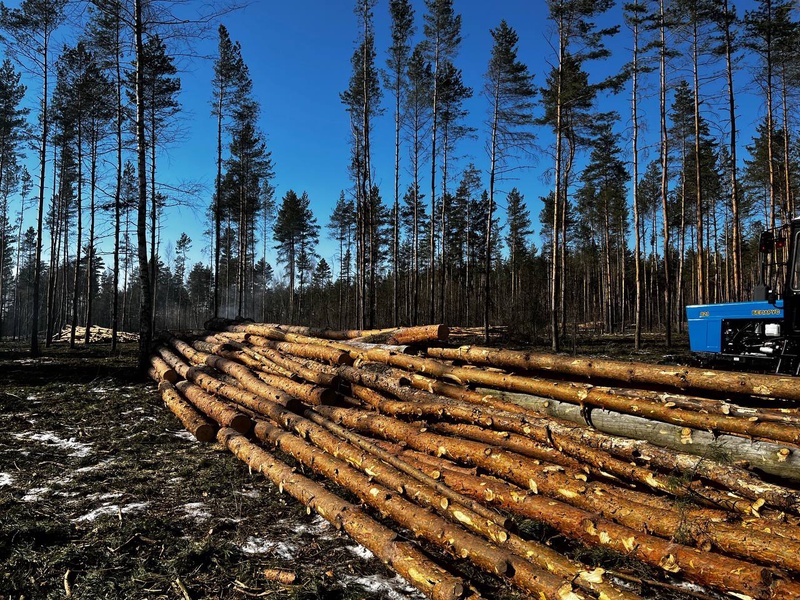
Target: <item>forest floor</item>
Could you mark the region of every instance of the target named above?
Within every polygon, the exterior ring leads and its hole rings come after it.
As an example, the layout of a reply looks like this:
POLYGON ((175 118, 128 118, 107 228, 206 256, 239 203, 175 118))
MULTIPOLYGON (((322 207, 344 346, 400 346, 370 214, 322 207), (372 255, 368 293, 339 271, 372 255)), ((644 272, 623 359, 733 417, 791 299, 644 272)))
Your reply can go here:
MULTIPOLYGON (((218 446, 199 444, 164 406, 152 382, 140 380, 135 369, 136 345, 123 343, 120 355, 110 359, 108 343, 70 350, 65 344, 55 344, 36 359, 29 358, 22 345, 3 342, 0 346, 0 600, 52 598, 106 599, 169 598, 245 598, 369 600, 423 598, 367 551, 291 499, 218 446), (262 574, 265 568, 287 569, 298 575, 293 586, 267 580, 262 574)), ((653 339, 648 350, 635 354, 628 339, 605 337, 576 348, 579 353, 658 362, 665 360, 664 348, 653 339)), ((518 524, 532 536, 557 544, 552 532, 531 522, 518 524)), ((508 589, 483 590, 485 598, 511 599, 517 596, 508 589)), ((622 557, 596 556, 598 562, 629 569, 622 557)), ((686 352, 666 357, 667 362, 681 362, 686 352)))

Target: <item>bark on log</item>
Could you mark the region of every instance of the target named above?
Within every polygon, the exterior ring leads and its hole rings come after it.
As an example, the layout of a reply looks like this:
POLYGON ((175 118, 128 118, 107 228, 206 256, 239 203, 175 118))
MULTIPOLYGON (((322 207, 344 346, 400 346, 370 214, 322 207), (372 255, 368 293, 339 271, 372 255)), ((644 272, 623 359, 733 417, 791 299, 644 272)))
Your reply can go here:
POLYGON ((202 412, 214 420, 222 426, 231 428, 237 432, 243 434, 249 431, 252 425, 251 419, 247 416, 231 408, 211 395, 206 393, 198 386, 186 380, 174 384, 176 388, 193 404, 202 412))
MULTIPOLYGON (((582 411, 579 406, 529 394, 514 393, 495 389, 478 387, 477 392, 516 402, 525 407, 564 420, 592 427, 598 431, 615 436, 630 438, 683 453, 702 457, 697 468, 704 468, 720 462, 728 463, 732 468, 738 465, 794 481, 800 481, 800 452, 795 447, 764 441, 754 440, 653 421, 639 416, 624 414, 616 411, 594 408, 589 411, 582 411)), ((747 488, 752 484, 758 490, 758 485, 752 476, 746 477, 741 469, 736 472, 743 481, 741 486, 729 488, 750 498, 747 488)), ((776 500, 782 494, 776 490, 776 499, 768 501, 774 506, 788 508, 797 507, 800 503, 797 499, 776 500)), ((713 481, 723 482, 714 477, 723 476, 732 486, 735 479, 726 477, 718 470, 716 476, 709 473, 707 477, 713 481)), ((648 449, 641 452, 642 456, 660 456, 657 452, 648 449)), ((757 498, 768 497, 766 492, 758 494, 757 498)), ((613 449, 623 450, 621 446, 614 445, 613 449)))
POLYGON ((247 354, 260 361, 266 361, 277 366, 284 371, 296 375, 309 382, 335 389, 339 386, 339 378, 331 367, 309 360, 296 360, 282 354, 278 351, 267 347, 262 348, 257 351, 242 344, 240 349, 247 354))
POLYGON ((283 394, 288 394, 298 399, 311 404, 318 404, 331 401, 336 395, 333 390, 298 383, 282 377, 262 374, 264 381, 254 375, 247 367, 228 359, 196 350, 184 342, 173 337, 169 340, 171 345, 177 349, 190 360, 198 364, 204 364, 234 377, 241 382, 246 389, 262 397, 282 403, 286 402, 283 394))
POLYGON ((396 495, 390 490, 372 482, 369 477, 348 466, 343 462, 311 446, 300 438, 262 421, 256 424, 255 432, 258 438, 269 443, 358 496, 362 501, 429 542, 441 547, 463 559, 469 558, 472 563, 488 572, 505 576, 517 586, 526 591, 554 600, 577 600, 585 596, 573 592, 570 583, 545 571, 535 568, 532 564, 470 534, 396 495))
MULTIPOLYGON (((440 459, 436 468, 445 483, 457 491, 523 516, 546 523, 570 538, 578 540, 589 546, 603 546, 672 574, 678 574, 692 582, 722 591, 745 595, 753 598, 775 600, 800 597, 800 584, 774 571, 716 553, 704 551, 653 536, 644 531, 629 528, 559 501, 543 497, 514 485, 493 478, 462 475, 449 470, 446 461, 440 459)), ((404 452, 403 458, 423 469, 427 467, 404 452)))
POLYGON ((589 405, 627 414, 635 414, 657 421, 700 429, 731 433, 747 437, 755 437, 795 444, 800 443, 800 428, 773 422, 756 422, 731 416, 706 414, 670 407, 651 400, 631 398, 614 394, 586 385, 545 380, 536 378, 447 365, 437 360, 420 358, 378 350, 363 352, 361 358, 404 368, 439 377, 452 378, 459 382, 485 385, 506 390, 548 397, 582 406, 589 405))
POLYGON ((276 403, 282 406, 301 411, 305 406, 300 401, 278 390, 274 390, 274 397, 268 400, 243 388, 227 383, 205 373, 203 369, 198 367, 191 367, 182 361, 180 357, 163 347, 159 347, 158 351, 167 363, 174 367, 179 374, 185 378, 196 383, 209 393, 218 394, 232 401, 262 414, 267 414, 276 403))
POLYGON ((151 366, 156 372, 160 380, 166 381, 174 385, 178 380, 178 375, 174 369, 173 369, 160 358, 156 356, 151 357, 151 366))
POLYGON ((271 480, 281 491, 285 491, 331 523, 338 529, 343 529, 357 542, 369 550, 405 578, 417 589, 434 600, 457 600, 465 595, 467 588, 463 582, 437 565, 411 544, 397 540, 397 534, 369 517, 357 507, 341 499, 318 484, 300 475, 287 465, 232 430, 222 428, 216 438, 242 461, 271 480))
POLYGON ((212 441, 214 438, 216 428, 210 423, 188 402, 182 398, 172 384, 166 381, 162 381, 159 385, 159 390, 166 405, 180 421, 183 425, 198 441, 206 443, 212 441))
POLYGON ((654 385, 667 386, 682 390, 700 390, 718 393, 772 397, 795 401, 800 400, 800 390, 796 378, 750 373, 746 374, 689 367, 674 367, 601 359, 582 358, 542 353, 533 353, 465 346, 460 348, 428 348, 428 355, 437 358, 466 361, 475 364, 491 365, 497 367, 556 372, 575 377, 610 379, 636 385, 654 385))
POLYGON ((259 335, 251 334, 245 334, 248 342, 256 346, 270 348, 292 355, 299 357, 315 360, 325 361, 332 365, 352 365, 354 361, 347 351, 323 345, 275 341, 259 335))
POLYGON ((695 541, 702 546, 712 544, 726 552, 752 560, 774 564, 800 573, 800 542, 784 538, 777 546, 771 533, 750 530, 744 531, 739 527, 700 518, 698 513, 692 513, 695 522, 688 523, 680 510, 657 510, 651 507, 646 508, 628 497, 626 490, 594 482, 585 482, 570 476, 561 467, 547 467, 519 455, 486 444, 429 433, 397 420, 361 411, 319 407, 319 412, 339 422, 394 441, 403 441, 411 447, 436 456, 448 456, 462 463, 475 466, 504 479, 550 497, 562 500, 582 509, 599 514, 637 530, 653 532, 668 539, 678 535, 695 541))

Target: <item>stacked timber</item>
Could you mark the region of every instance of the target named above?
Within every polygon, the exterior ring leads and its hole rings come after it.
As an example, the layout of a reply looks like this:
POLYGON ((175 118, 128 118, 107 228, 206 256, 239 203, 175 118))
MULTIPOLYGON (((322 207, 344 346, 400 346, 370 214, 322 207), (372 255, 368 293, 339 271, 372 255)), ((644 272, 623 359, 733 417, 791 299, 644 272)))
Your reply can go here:
MULTIPOLYGON (((107 343, 112 341, 113 329, 97 326, 90 326, 89 337, 89 343, 107 343)), ((117 342, 138 342, 140 336, 136 333, 117 331, 117 342)), ((54 335, 53 340, 58 341, 66 342, 70 341, 72 328, 66 325, 61 331, 54 335)), ((75 339, 76 343, 84 343, 86 334, 86 328, 82 326, 76 326, 75 339)))
POLYGON ((791 383, 777 377, 748 378, 705 371, 555 357, 469 347, 447 348, 448 330, 443 325, 387 330, 337 331, 271 324, 216 322, 216 331, 190 338, 165 337, 152 361, 151 373, 167 405, 199 440, 215 439, 273 483, 353 537, 430 598, 477 598, 503 583, 539 599, 632 599, 656 587, 660 598, 800 598, 800 413, 787 402, 772 408, 736 404, 733 400, 795 396, 791 383), (551 546, 522 535, 515 524, 527 518, 542 523, 555 534, 551 546), (575 559, 599 555, 578 551, 583 548, 603 548, 618 558, 596 564, 575 559), (287 455, 307 468, 313 479, 301 476, 281 458, 287 455), (486 575, 468 580, 470 571, 453 565, 464 560, 486 575), (621 554, 633 570, 614 570, 621 554), (358 499, 358 506, 342 499, 344 491, 358 499))

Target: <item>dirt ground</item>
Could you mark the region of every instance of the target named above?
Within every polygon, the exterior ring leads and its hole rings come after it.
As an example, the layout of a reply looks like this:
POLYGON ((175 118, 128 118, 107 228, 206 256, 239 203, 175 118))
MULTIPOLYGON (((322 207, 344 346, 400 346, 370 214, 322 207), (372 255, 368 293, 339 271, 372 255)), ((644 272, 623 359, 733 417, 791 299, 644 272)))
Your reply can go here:
POLYGON ((175 580, 180 580, 190 598, 354 598, 375 599, 422 598, 376 559, 315 514, 307 515, 304 508, 222 449, 196 442, 164 406, 153 384, 137 380, 134 368, 135 347, 124 348, 121 358, 109 359, 107 344, 70 352, 64 345, 46 349, 44 357, 33 360, 8 343, 0 348, 0 598, 9 600, 67 597, 87 599, 186 598, 175 580), (261 574, 265 568, 289 569, 297 574, 296 584, 286 586, 266 580, 261 574))

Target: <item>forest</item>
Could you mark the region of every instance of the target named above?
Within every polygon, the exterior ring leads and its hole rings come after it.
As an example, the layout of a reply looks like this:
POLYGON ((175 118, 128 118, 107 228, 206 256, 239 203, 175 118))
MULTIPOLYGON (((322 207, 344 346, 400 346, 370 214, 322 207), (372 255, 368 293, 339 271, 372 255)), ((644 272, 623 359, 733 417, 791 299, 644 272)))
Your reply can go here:
POLYGON ((796 117, 800 88, 800 22, 793 1, 755 0, 739 13, 730 0, 635 0, 619 5, 612 0, 545 0, 537 10, 547 22, 552 55, 532 69, 533 58, 519 55, 519 33, 499 15, 491 30, 492 47, 483 64, 468 66, 483 73, 482 89, 467 87, 458 55, 464 34, 457 1, 356 0, 353 13, 355 41, 348 81, 343 81, 339 101, 349 120, 349 181, 329 215, 316 210, 302 187, 275 194, 273 158, 243 48, 225 29, 225 16, 237 6, 210 6, 192 20, 177 17, 183 3, 163 0, 24 0, 16 8, 0 2, 0 34, 4 56, 0 68, 0 338, 29 339, 33 356, 67 326, 74 346, 77 327, 90 323, 140 333, 143 365, 155 330, 199 328, 212 315, 319 326, 368 328, 438 322, 464 326, 506 326, 522 336, 548 340, 555 352, 577 330, 632 333, 638 349, 644 332, 658 332, 668 345, 683 327, 686 304, 746 300, 758 278, 758 233, 790 222, 800 181, 796 117), (206 87, 216 132, 214 188, 196 193, 208 216, 205 239, 163 239, 162 226, 171 200, 161 153, 181 110, 181 75, 175 60, 179 41, 206 34, 218 36, 213 78, 206 87), (376 164, 373 154, 375 124, 382 119, 394 124, 394 164, 376 164), (544 176, 550 184, 539 214, 532 214, 532 200, 508 183, 517 178, 544 176), (744 112, 758 123, 755 137, 743 137, 737 125, 744 112), (333 265, 316 251, 323 235, 337 246, 333 265), (487 152, 465 158, 461 149, 467 139, 479 139, 487 152), (480 96, 486 114, 470 118, 465 102, 480 96), (210 247, 207 261, 190 261, 192 245, 210 247), (646 128, 639 115, 644 102, 658 105, 646 128), (391 29, 377 30, 375 12, 387 11, 391 29), (606 27, 608 11, 620 7, 621 23, 606 27), (76 32, 64 47, 54 44, 56 32, 76 32), (758 104, 740 102, 742 90, 758 94, 758 104), (536 172, 520 169, 537 154, 536 172))

